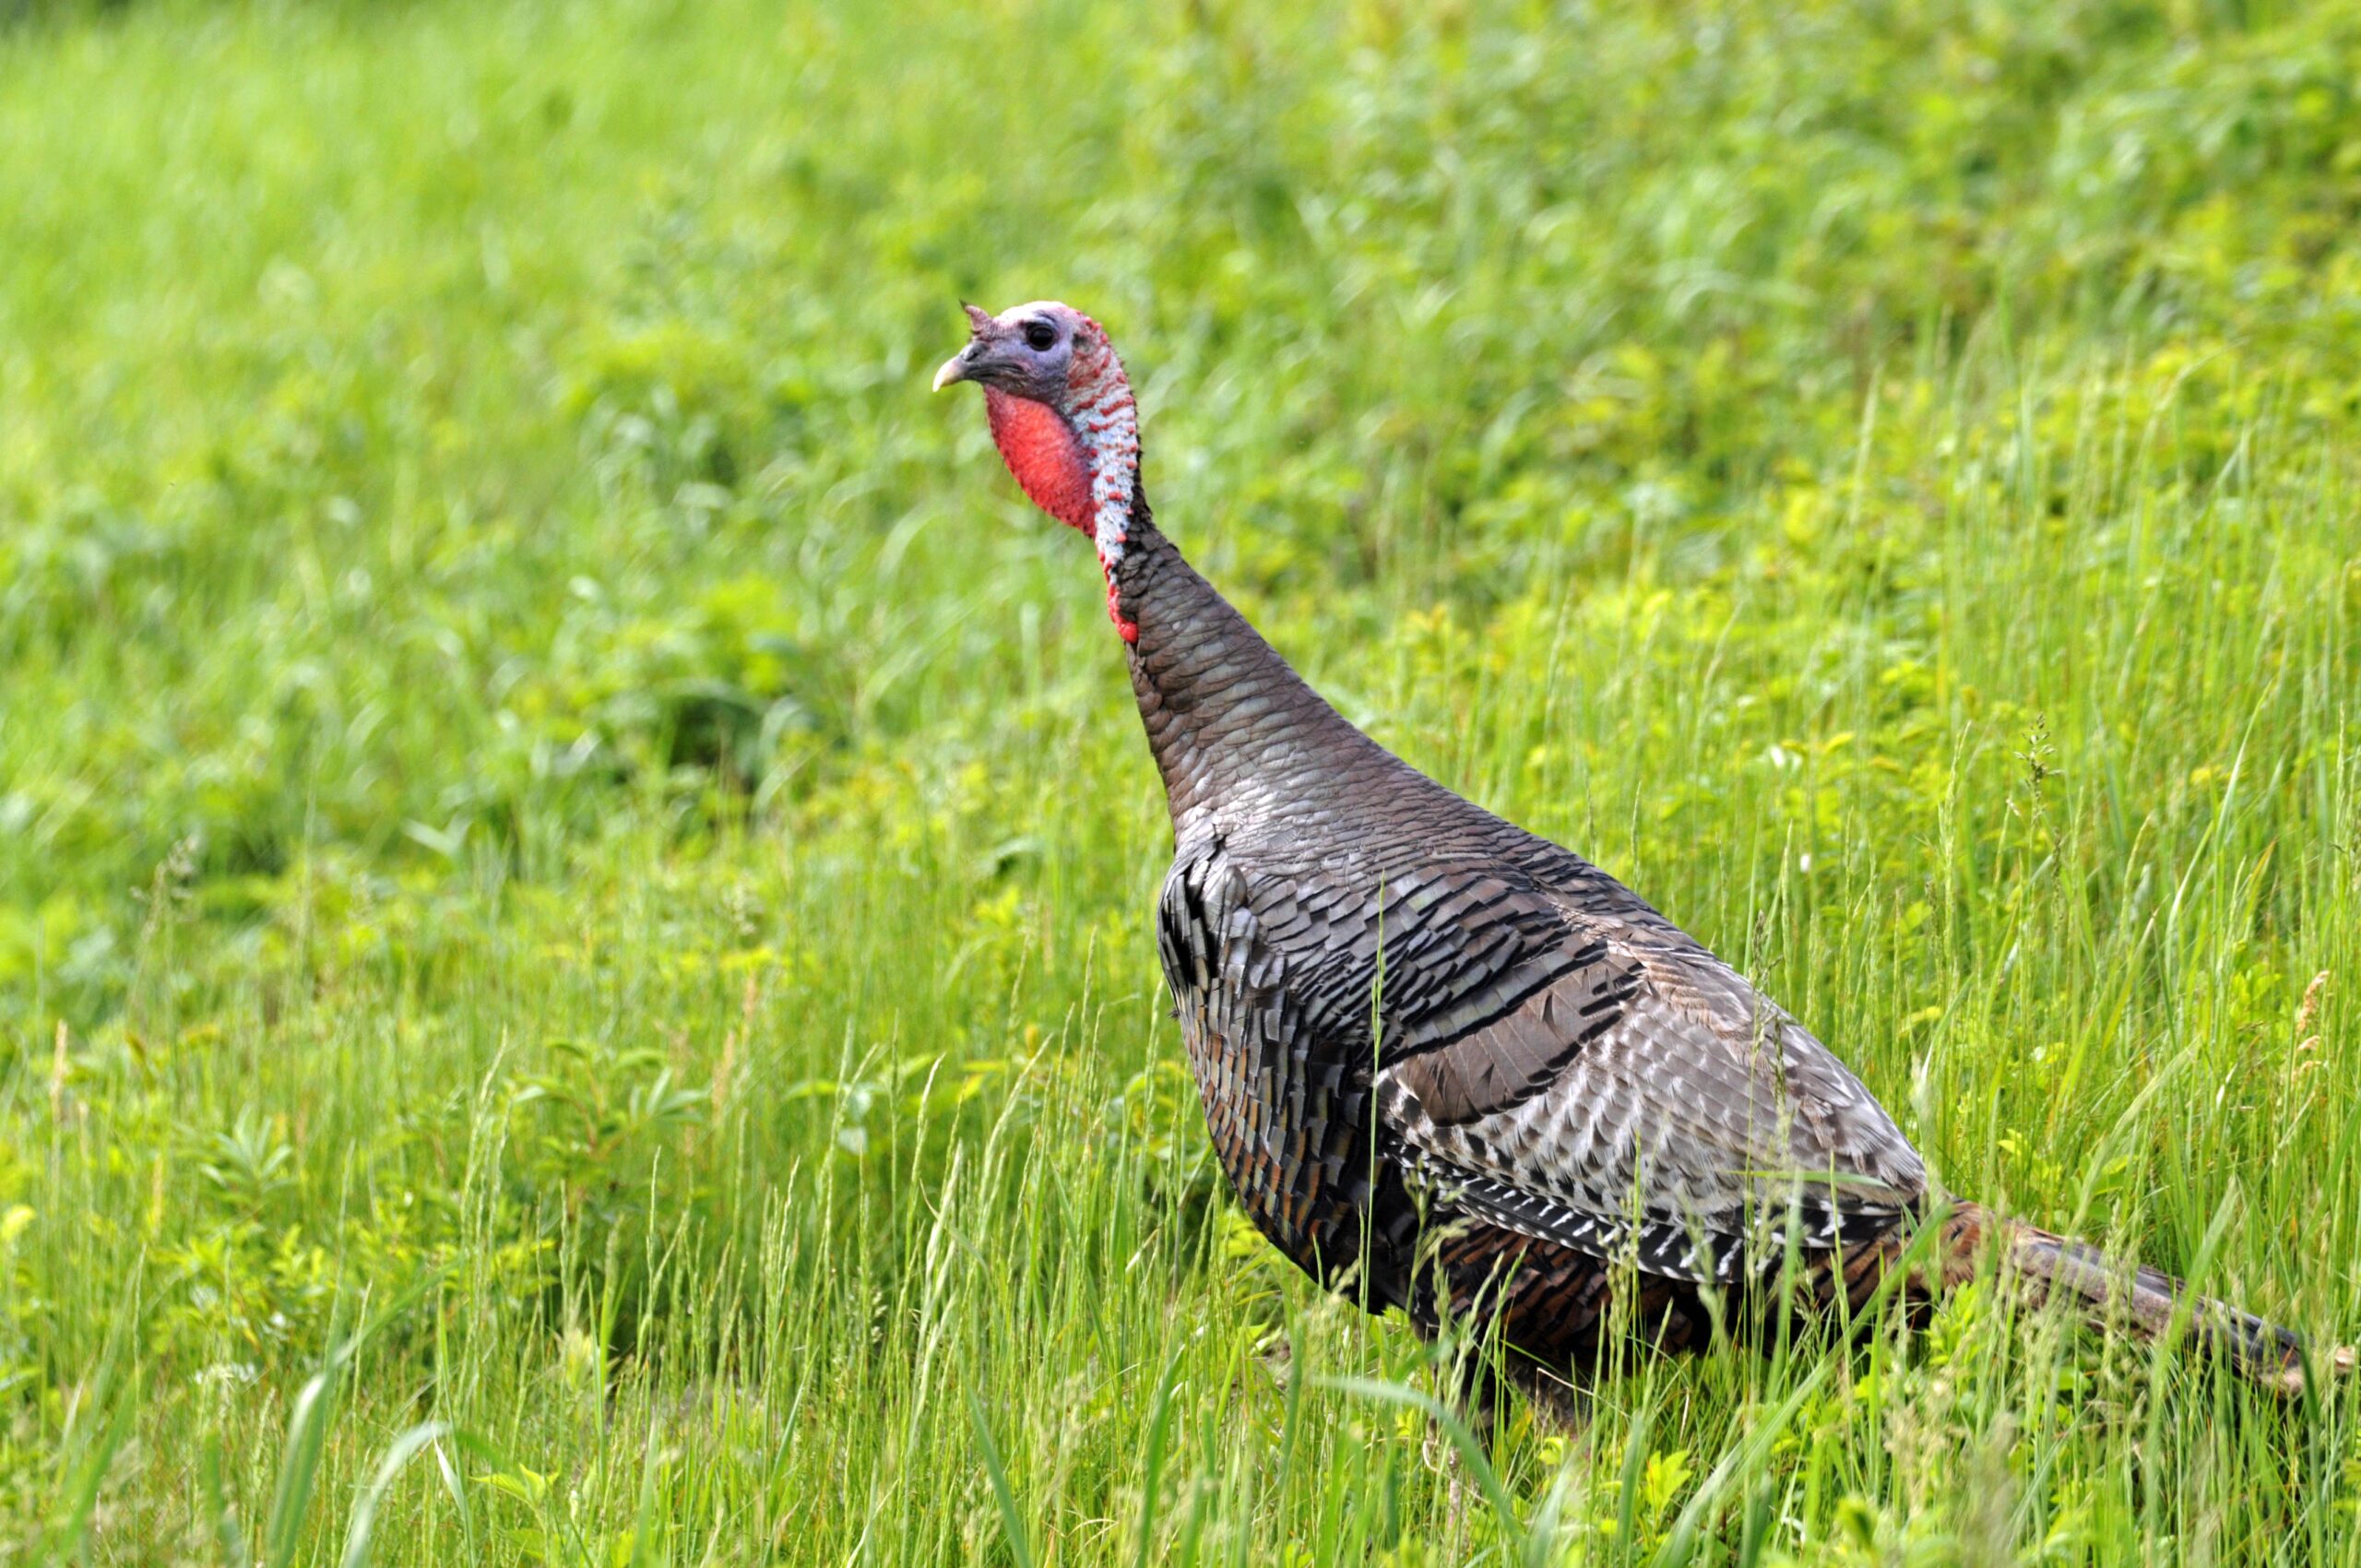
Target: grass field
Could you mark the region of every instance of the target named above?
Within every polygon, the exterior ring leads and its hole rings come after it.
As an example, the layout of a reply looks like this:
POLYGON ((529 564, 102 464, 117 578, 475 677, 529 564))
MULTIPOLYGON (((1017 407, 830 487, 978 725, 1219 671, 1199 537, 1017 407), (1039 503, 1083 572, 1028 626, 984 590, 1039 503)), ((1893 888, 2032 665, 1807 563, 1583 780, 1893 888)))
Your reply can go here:
POLYGON ((1105 320, 1139 379, 1159 521, 1349 715, 1447 783, 1596 858, 1763 982, 1855 1065, 1956 1191, 2108 1241, 2323 1336, 2361 1325, 2361 11, 2217 0, 1247 5, 580 3, 31 6, 0 34, 0 1562, 465 1563, 2361 1562, 2361 1413, 2352 1394, 2284 1411, 2183 1362, 1967 1291, 1917 1336, 1607 1367, 1584 1432, 1513 1428, 1460 1481, 1421 1408, 1428 1349, 1294 1277, 1220 1192, 1157 973, 1147 914, 1170 841, 1087 552, 1022 504, 968 400, 925 393, 964 331, 955 303, 1063 296, 1105 320))

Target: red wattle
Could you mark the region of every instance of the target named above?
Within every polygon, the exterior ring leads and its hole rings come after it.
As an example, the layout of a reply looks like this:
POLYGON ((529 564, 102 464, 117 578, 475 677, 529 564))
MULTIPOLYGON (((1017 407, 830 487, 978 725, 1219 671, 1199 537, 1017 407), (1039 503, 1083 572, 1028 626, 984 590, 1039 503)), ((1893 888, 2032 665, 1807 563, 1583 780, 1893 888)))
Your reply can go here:
MULTIPOLYGON (((1078 437, 1065 418, 1049 406, 986 386, 984 392, 991 434, 1008 469, 1030 499, 1050 515, 1095 539, 1096 528, 1089 462, 1078 437)), ((1108 563, 1101 557, 1102 570, 1107 572, 1107 602, 1109 618, 1127 645, 1136 643, 1140 628, 1121 614, 1119 591, 1108 563)))
POLYGON ((1050 406, 988 386, 983 389, 991 434, 1008 469, 1030 499, 1050 515, 1087 534, 1094 529, 1090 469, 1078 439, 1064 417, 1050 406))

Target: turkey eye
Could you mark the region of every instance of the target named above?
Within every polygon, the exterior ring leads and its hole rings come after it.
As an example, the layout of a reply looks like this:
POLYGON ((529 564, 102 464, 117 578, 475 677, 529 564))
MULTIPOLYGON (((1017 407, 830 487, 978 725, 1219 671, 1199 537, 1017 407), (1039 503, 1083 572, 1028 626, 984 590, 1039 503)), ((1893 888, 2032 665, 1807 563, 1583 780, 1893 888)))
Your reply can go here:
POLYGON ((1044 322, 1032 322, 1026 324, 1023 330, 1026 343, 1036 351, 1047 351, 1055 346, 1059 339, 1055 328, 1044 322))

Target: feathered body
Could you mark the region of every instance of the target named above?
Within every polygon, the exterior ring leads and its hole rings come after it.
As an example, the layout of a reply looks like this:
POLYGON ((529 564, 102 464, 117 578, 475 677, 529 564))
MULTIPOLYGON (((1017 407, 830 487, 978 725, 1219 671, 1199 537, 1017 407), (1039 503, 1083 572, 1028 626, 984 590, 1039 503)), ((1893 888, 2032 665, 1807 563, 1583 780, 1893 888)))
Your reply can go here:
MULTIPOLYGON (((1962 1278, 1992 1236, 2031 1281, 2161 1330, 2178 1297, 2173 1281, 2143 1270, 2124 1288, 2091 1250, 1947 1201, 1930 1189, 1924 1162, 1866 1087, 1807 1029, 1634 893, 1579 856, 1466 802, 1374 743, 1321 698, 1157 530, 1137 470, 1137 418, 1122 367, 1094 321, 1045 302, 991 316, 971 307, 972 342, 936 379, 984 382, 996 442, 1028 496, 1094 540, 1149 744, 1168 792, 1176 853, 1157 902, 1157 944, 1216 1149, 1239 1202, 1265 1237, 1309 1275, 1431 1328, 1462 1313, 1494 1329, 1524 1371, 1575 1380, 1592 1366, 1619 1288, 1633 1292, 1622 1319, 1661 1348, 1698 1348, 1711 1336, 1707 1290, 1757 1286, 1796 1257, 1807 1302, 1866 1297, 1932 1211, 1947 1216, 1929 1264, 1904 1284, 1924 1293, 1962 1278)), ((2283 1384, 2300 1373, 2293 1336, 2212 1302, 2198 1304, 2199 1335, 2243 1368, 2283 1384)))
POLYGON ((1311 690, 1143 518, 1113 574, 1121 616, 1140 628, 1131 661, 1135 695, 1170 803, 1177 851, 1157 904, 1159 950, 1219 1159, 1243 1207, 1271 1241, 1314 1277, 1358 1288, 1431 1327, 1455 1304, 1481 1303, 1510 1346, 1563 1375, 1590 1363, 1619 1263, 1641 1283, 1649 1336, 1676 1348, 1701 1344, 1709 1323, 1695 1288, 1738 1281, 1748 1264, 1784 1255, 1790 1223, 1806 1255, 1896 1236, 1927 1197, 1924 1166, 1876 1101, 1818 1041, 1629 889, 1584 860, 1464 801, 1370 741, 1311 690))

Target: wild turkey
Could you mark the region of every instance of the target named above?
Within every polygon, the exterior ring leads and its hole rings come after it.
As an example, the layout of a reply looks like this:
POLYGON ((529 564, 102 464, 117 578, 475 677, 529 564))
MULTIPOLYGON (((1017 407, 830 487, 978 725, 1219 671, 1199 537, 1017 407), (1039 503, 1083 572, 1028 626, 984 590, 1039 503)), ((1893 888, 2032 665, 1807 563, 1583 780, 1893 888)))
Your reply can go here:
MULTIPOLYGON (((1159 950, 1218 1158, 1247 1214, 1274 1244, 1311 1277, 1432 1329, 1459 1313, 1497 1332, 1513 1376, 1543 1396, 1593 1367, 1618 1289, 1635 1292, 1628 1323, 1662 1348, 1697 1349, 1712 1338, 1709 1290, 1754 1304, 1736 1324, 1763 1326, 1767 1284, 1791 1255, 1801 1263, 1804 1303, 1865 1302, 1931 1215, 1941 1227, 1899 1282, 1918 1297, 1972 1276, 1980 1247, 2001 1246, 2012 1276, 2151 1336, 2166 1329, 2183 1292, 2152 1269, 2121 1275, 2098 1252, 1932 1192, 1923 1161, 1867 1087, 1803 1027, 1635 894, 1586 861, 1463 800, 1380 747, 1322 700, 1155 528, 1140 477, 1136 409, 1124 370, 1099 325, 1063 303, 1041 301, 993 315, 968 305, 972 339, 933 382, 980 384, 995 444, 1028 497, 1094 540, 1148 740, 1168 792, 1176 854, 1157 903, 1159 950)), ((2256 1380, 2285 1392, 2302 1385, 2302 1351, 2294 1335, 2218 1303, 2189 1302, 2194 1339, 2256 1380)), ((1492 1388, 1481 1357, 1466 1395, 1487 1408, 1492 1388)))

